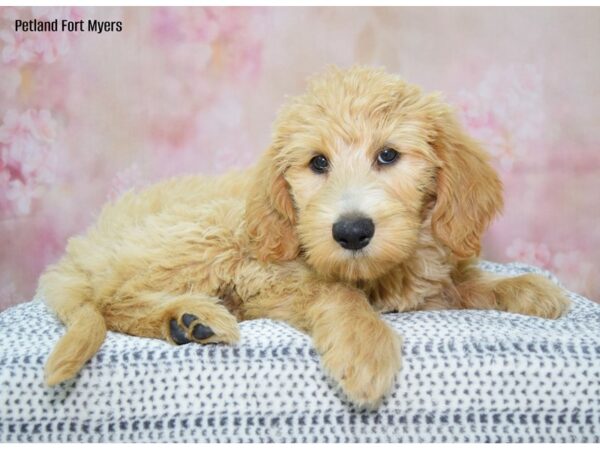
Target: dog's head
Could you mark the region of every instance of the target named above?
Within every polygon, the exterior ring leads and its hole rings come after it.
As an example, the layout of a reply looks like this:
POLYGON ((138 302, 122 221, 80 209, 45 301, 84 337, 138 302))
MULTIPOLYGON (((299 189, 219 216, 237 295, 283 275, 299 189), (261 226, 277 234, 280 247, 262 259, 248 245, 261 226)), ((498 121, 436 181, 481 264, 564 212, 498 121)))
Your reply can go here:
POLYGON ((246 211, 248 231, 259 258, 265 261, 282 261, 297 257, 299 252, 318 273, 348 280, 377 278, 414 253, 424 220, 431 220, 432 235, 461 259, 479 254, 481 234, 502 205, 501 185, 484 152, 460 127, 451 109, 435 95, 423 95, 418 88, 380 70, 358 67, 347 70, 331 69, 325 74, 312 80, 306 93, 292 99, 281 111, 275 125, 272 144, 259 162, 257 176, 249 192, 246 211))

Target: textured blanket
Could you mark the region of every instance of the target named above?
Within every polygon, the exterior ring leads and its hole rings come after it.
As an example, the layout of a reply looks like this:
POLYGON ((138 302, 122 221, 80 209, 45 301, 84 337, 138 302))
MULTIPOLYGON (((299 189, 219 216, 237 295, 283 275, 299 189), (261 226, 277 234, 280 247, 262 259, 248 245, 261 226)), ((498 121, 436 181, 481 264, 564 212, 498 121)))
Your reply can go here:
MULTIPOLYGON (((404 336, 403 367, 397 378, 395 389, 376 411, 355 409, 325 376, 308 337, 284 324, 266 319, 241 323, 241 342, 236 346, 191 344, 175 347, 161 341, 110 333, 99 353, 87 364, 76 379, 53 388, 43 386, 43 365, 52 347, 64 329, 39 299, 0 313, 0 441, 27 441, 94 442, 98 441, 329 442, 600 442, 600 305, 569 292, 574 307, 567 316, 554 321, 495 311, 449 311, 385 314, 385 319, 404 336)), ((511 275, 534 271, 557 281, 547 272, 520 264, 502 265, 482 263, 485 270, 511 275)))

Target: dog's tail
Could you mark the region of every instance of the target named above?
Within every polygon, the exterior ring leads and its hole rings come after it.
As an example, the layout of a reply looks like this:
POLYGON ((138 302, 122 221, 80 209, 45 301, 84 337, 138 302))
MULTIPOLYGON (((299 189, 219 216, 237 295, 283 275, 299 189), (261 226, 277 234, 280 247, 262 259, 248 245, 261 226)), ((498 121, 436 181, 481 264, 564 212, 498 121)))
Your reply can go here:
POLYGON ((43 296, 47 305, 52 308, 67 328, 66 334, 58 341, 48 359, 45 368, 45 381, 50 387, 71 378, 76 375, 85 363, 98 351, 106 336, 106 323, 101 313, 91 299, 91 290, 87 276, 64 260, 57 265, 49 269, 40 279, 38 292, 43 296))
POLYGON ((104 319, 101 314, 94 305, 85 303, 69 311, 65 321, 67 328, 66 334, 58 341, 48 359, 45 368, 45 382, 50 386, 60 383, 73 377, 92 356, 98 351, 106 336, 106 327, 104 319))

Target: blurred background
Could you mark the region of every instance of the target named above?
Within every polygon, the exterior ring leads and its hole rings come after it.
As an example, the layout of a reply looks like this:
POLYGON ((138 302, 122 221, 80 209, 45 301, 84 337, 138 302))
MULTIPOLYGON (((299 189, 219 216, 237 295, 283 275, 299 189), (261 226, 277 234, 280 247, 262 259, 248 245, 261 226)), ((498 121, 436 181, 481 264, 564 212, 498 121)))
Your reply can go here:
POLYGON ((215 174, 250 165, 268 144, 272 122, 286 95, 302 93, 307 76, 323 70, 328 63, 349 66, 356 63, 382 66, 429 91, 442 91, 471 133, 485 144, 505 184, 506 210, 485 235, 484 258, 500 262, 521 261, 545 268, 556 274, 568 288, 599 301, 600 223, 600 8, 381 8, 353 7, 321 8, 2 8, 0 15, 0 310, 32 298, 42 268, 59 258, 69 237, 82 231, 94 221, 102 204, 129 189, 139 189, 162 178, 185 173, 215 174), (122 33, 14 33, 14 19, 122 20, 122 33))

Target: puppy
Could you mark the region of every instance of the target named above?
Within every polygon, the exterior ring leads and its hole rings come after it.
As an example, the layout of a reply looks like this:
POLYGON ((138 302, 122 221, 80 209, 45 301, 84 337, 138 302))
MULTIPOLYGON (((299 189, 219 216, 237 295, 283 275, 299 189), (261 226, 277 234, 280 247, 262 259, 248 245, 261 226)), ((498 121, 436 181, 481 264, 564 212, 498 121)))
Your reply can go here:
POLYGON ((311 336, 327 373, 337 381, 350 400, 360 406, 375 407, 390 390, 401 365, 402 339, 380 318, 383 312, 451 308, 493 309, 554 319, 566 312, 570 304, 560 289, 543 277, 531 274, 506 279, 482 272, 475 264, 482 233, 502 206, 501 184, 481 147, 462 130, 451 109, 435 95, 424 95, 418 88, 380 70, 356 67, 346 70, 333 68, 310 82, 307 93, 291 99, 279 113, 271 144, 254 169, 217 178, 191 176, 168 180, 137 194, 131 192, 104 208, 96 224, 83 236, 69 239, 65 256, 40 277, 39 292, 68 328, 46 362, 46 381, 51 386, 73 377, 101 346, 107 330, 165 340, 174 344, 199 343, 235 343, 239 336, 238 322, 263 317, 282 320, 311 336))

